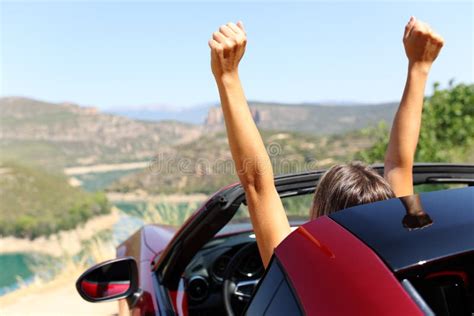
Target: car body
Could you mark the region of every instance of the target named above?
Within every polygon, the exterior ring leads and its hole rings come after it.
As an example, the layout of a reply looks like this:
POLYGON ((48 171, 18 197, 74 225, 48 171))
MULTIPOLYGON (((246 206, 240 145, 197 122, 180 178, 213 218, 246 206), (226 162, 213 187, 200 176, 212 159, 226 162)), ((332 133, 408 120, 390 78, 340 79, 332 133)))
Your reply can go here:
MULTIPOLYGON (((474 165, 432 164, 416 164, 413 171, 415 185, 457 185, 461 188, 422 193, 416 196, 389 200, 353 207, 311 221, 297 214, 289 217, 294 230, 276 249, 269 266, 265 271, 260 260, 251 226, 247 218, 237 216, 245 203, 245 193, 238 183, 225 187, 213 195, 178 229, 157 224, 144 226, 117 248, 117 257, 132 260, 138 269, 130 281, 134 290, 107 299, 126 298, 131 315, 215 315, 244 313, 250 315, 345 315, 350 314, 373 315, 471 315, 474 311, 474 189, 474 165)), ((275 177, 275 184, 282 199, 311 196, 323 171, 317 171, 275 177)), ((373 166, 379 173, 383 173, 383 166, 373 166)), ((79 292, 81 291, 80 277, 77 284, 79 292)))

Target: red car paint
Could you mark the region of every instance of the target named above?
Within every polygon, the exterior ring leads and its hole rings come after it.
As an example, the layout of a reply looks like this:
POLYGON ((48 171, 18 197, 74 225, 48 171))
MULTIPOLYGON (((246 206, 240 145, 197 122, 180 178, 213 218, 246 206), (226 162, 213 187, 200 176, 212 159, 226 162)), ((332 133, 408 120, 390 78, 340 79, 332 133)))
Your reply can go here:
POLYGON ((139 278, 139 286, 143 293, 132 311, 132 315, 137 315, 154 314, 158 311, 152 275, 152 260, 166 247, 176 231, 173 227, 162 225, 146 225, 135 233, 128 239, 118 246, 117 251, 117 257, 131 256, 135 258, 138 264, 139 278))
POLYGON ((118 295, 127 291, 130 287, 130 282, 93 282, 85 280, 81 281, 81 286, 85 293, 87 293, 91 298, 98 297, 110 297, 118 295))
POLYGON ((300 300, 301 304, 307 315, 351 315, 356 311, 360 315, 423 315, 423 313, 404 290, 393 274, 371 249, 328 217, 323 217, 302 226, 286 238, 275 251, 276 255, 282 264, 300 300), (293 255, 296 253, 304 253, 304 257, 293 255))
MULTIPOLYGON (((373 250, 337 221, 326 216, 304 225, 282 242, 275 252, 294 289, 304 311, 309 315, 341 315, 357 313, 363 315, 422 315, 421 311, 396 278, 391 270, 377 255, 373 250)), ((232 184, 219 191, 201 206, 179 229, 161 225, 146 225, 118 247, 116 257, 133 256, 138 264, 138 281, 141 295, 137 303, 131 306, 131 315, 147 315, 165 313, 171 310, 179 315, 188 315, 188 303, 181 268, 168 270, 164 291, 157 291, 154 283, 159 282, 155 273, 161 268, 160 263, 168 264, 164 256, 177 257, 173 252, 173 242, 178 243, 185 239, 184 232, 207 216, 222 221, 212 229, 215 237, 221 237, 248 231, 248 229, 223 222, 216 214, 220 215, 216 205, 222 205, 223 213, 231 211, 235 201, 241 198, 243 191, 237 184, 232 184), (158 302, 164 295, 168 296, 170 300, 165 297, 163 302, 158 302)), ((433 179, 444 180, 448 183, 451 178, 455 184, 465 180, 465 184, 473 184, 472 173, 474 166, 468 165, 427 165, 414 166, 415 184, 430 183, 433 179)), ((279 193, 310 192, 323 173, 319 171, 278 177, 275 181, 279 193)), ((455 266, 447 270, 436 271, 425 275, 425 279, 436 279, 440 277, 456 277, 463 281, 464 285, 470 285, 469 276, 455 266)), ((195 225, 198 229, 190 230, 193 236, 196 231, 207 228, 195 225)), ((380 173, 384 172, 382 167, 374 167, 380 173)), ((120 304, 121 308, 127 308, 126 304, 120 304)), ((183 253, 194 254, 183 249, 183 253)), ((207 241, 207 237, 198 240, 207 241)))

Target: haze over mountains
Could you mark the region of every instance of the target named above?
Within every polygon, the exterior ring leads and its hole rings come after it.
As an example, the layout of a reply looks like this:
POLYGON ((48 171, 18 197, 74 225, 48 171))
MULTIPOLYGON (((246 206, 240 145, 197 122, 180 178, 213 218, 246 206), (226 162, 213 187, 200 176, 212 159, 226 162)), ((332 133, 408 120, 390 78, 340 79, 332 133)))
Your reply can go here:
MULTIPOLYGON (((394 102, 375 104, 367 104, 344 102, 288 104, 280 103, 249 101, 255 121, 259 127, 266 130, 277 130, 306 132, 318 134, 331 134, 360 129, 377 123, 382 120, 388 123, 392 120, 398 104, 394 102)), ((224 130, 224 119, 219 105, 200 105, 202 106, 175 109, 169 106, 151 106, 124 108, 119 108, 108 112, 136 119, 154 121, 173 120, 200 125, 204 124, 205 130, 224 130)))
MULTIPOLYGON (((218 139, 225 139, 223 117, 220 108, 215 106, 190 109, 183 112, 171 111, 162 111, 168 120, 152 121, 164 117, 151 115, 149 110, 142 113, 149 120, 139 120, 120 115, 103 113, 95 108, 68 103, 50 103, 22 97, 0 97, 0 147, 2 160, 33 161, 47 167, 60 168, 72 166, 149 160, 158 153, 176 152, 185 148, 187 144, 197 144, 200 138, 219 134, 218 139), (179 120, 199 113, 204 116, 204 120, 199 124, 184 123, 179 120)), ((255 120, 261 130, 273 132, 301 132, 315 136, 340 134, 375 125, 380 121, 390 122, 396 109, 396 103, 390 103, 375 105, 352 105, 282 104, 251 102, 250 107, 255 120)), ((203 155, 202 151, 193 154, 188 152, 189 157, 203 155)), ((227 150, 225 142, 219 142, 223 150, 227 150)))
POLYGON ((101 113, 97 109, 83 107, 73 104, 55 104, 24 98, 14 97, 0 98, 0 147, 2 159, 33 161, 46 166, 59 167, 78 165, 88 165, 100 163, 146 160, 159 151, 166 151, 169 146, 192 141, 201 135, 201 130, 199 126, 174 121, 152 122, 134 120, 126 117, 101 113))
MULTIPOLYGON (((111 187, 113 191, 127 192, 140 189, 155 193, 180 191, 185 192, 198 191, 207 192, 236 179, 233 175, 216 173, 212 175, 201 170, 203 166, 197 162, 205 160, 211 169, 219 168, 219 160, 231 161, 221 109, 215 106, 189 109, 188 116, 207 110, 200 125, 179 122, 186 114, 174 111, 164 111, 168 120, 153 121, 152 118, 163 118, 163 116, 152 116, 149 110, 142 113, 148 120, 139 120, 120 115, 103 113, 95 108, 68 103, 50 103, 22 97, 0 97, 0 163, 10 161, 40 166, 52 171, 61 173, 64 167, 151 161, 162 171, 151 173, 146 171, 128 176, 111 187), (163 167, 163 161, 154 161, 158 155, 163 159, 170 159, 175 163, 184 159, 192 166, 185 174, 174 169, 176 165, 163 167)), ((390 123, 396 108, 396 103, 373 105, 357 105, 275 104, 251 102, 250 107, 255 120, 267 142, 279 143, 281 151, 275 161, 290 157, 299 166, 316 159, 318 163, 312 167, 321 167, 332 162, 326 159, 343 160, 373 143, 373 135, 364 135, 357 131, 362 128, 372 126, 383 120, 390 123)), ((289 172, 275 168, 276 172, 289 172)))
MULTIPOLYGON (((303 104, 282 104, 255 102, 251 102, 250 107, 255 121, 259 127, 264 130, 287 131, 293 131, 309 133, 317 135, 321 135, 338 134, 363 128, 375 125, 381 121, 391 122, 397 107, 397 103, 387 103, 371 105, 339 105, 303 104)), ((212 130, 221 130, 224 126, 224 119, 220 107, 211 107, 205 123, 205 127, 212 130)))

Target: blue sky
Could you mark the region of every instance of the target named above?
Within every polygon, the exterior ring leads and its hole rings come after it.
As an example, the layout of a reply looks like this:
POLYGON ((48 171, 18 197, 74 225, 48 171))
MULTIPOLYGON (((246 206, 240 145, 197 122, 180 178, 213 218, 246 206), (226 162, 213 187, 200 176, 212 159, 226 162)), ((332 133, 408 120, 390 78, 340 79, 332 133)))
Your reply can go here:
POLYGON ((444 36, 446 44, 431 73, 430 82, 438 81, 445 85, 452 77, 458 82, 473 82, 473 32, 473 2, 420 2, 416 3, 334 2, 310 2, 216 3, 182 2, 178 3, 150 2, 50 2, 42 3, 1 1, 1 81, 0 92, 1 96, 20 95, 51 101, 68 101, 108 109, 151 105, 173 109, 215 103, 218 97, 209 66, 209 51, 207 41, 211 33, 223 23, 240 20, 244 21, 248 35, 248 48, 241 67, 241 75, 248 98, 254 100, 286 102, 350 101, 367 102, 393 101, 399 99, 403 89, 406 70, 406 60, 401 40, 403 28, 411 14, 430 24, 444 36))

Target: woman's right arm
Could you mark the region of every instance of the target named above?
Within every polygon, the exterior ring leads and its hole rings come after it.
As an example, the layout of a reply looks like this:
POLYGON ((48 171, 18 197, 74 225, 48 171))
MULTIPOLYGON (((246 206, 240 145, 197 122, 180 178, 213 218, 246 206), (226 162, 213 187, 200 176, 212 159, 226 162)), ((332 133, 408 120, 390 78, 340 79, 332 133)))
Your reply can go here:
POLYGON ((405 29, 403 41, 408 61, 408 71, 406 84, 399 107, 394 119, 389 142, 385 157, 385 161, 384 176, 388 181, 397 197, 414 194, 413 185, 413 169, 414 159, 420 131, 423 103, 425 87, 429 72, 434 61, 438 55, 445 41, 426 24, 412 17, 407 25, 405 29))
POLYGON ((250 112, 238 74, 238 65, 245 51, 246 41, 246 35, 242 23, 237 24, 229 23, 220 27, 219 31, 215 32, 209 43, 211 50, 211 66, 218 88, 227 131, 230 148, 239 179, 245 191, 247 203, 260 254, 265 267, 267 266, 276 247, 290 232, 290 226, 279 195, 275 187, 272 166, 261 137, 250 112))

